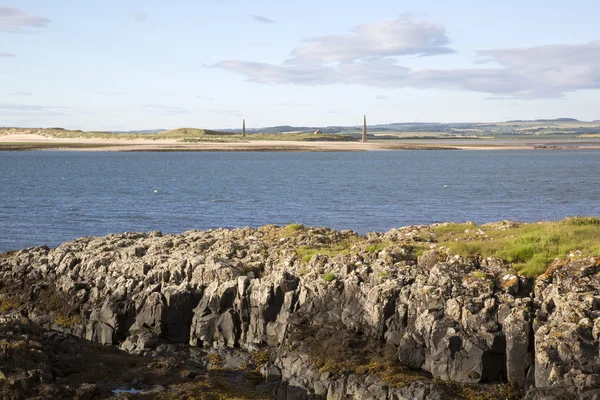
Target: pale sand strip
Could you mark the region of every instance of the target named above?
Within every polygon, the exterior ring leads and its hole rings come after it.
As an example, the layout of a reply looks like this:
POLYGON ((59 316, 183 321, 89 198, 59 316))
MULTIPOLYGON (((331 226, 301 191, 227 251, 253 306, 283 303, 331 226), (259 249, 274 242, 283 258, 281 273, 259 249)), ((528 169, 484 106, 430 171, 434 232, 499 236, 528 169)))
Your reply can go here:
POLYGON ((175 139, 132 139, 76 138, 62 139, 33 134, 12 134, 8 135, 0 135, 0 151, 3 143, 20 143, 31 145, 38 143, 52 146, 48 148, 73 151, 374 151, 407 150, 444 149, 469 150, 526 150, 533 149, 537 146, 556 146, 562 149, 583 149, 600 148, 600 139, 580 141, 574 140, 545 140, 541 139, 527 140, 470 140, 466 141, 458 140, 454 142, 447 140, 385 141, 357 142, 331 142, 327 141, 317 142, 271 141, 247 141, 219 143, 215 142, 197 142, 191 143, 179 142, 175 139), (83 145, 92 147, 67 147, 70 145, 83 145), (63 143, 66 147, 60 147, 63 143))

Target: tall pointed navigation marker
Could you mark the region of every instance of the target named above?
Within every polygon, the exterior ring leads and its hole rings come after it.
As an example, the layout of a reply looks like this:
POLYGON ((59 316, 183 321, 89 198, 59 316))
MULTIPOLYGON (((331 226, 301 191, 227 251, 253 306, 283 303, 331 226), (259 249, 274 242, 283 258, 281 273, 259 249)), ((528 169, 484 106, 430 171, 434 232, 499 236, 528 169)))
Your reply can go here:
POLYGON ((364 115, 363 129, 362 136, 362 142, 365 143, 367 142, 367 130, 366 115, 364 115))

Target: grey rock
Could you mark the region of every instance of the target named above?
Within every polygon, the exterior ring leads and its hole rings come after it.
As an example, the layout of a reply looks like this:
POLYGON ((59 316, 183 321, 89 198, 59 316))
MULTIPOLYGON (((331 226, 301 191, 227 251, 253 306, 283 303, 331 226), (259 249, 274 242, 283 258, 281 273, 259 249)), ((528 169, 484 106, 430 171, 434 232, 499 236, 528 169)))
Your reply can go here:
MULTIPOLYGON (((287 351, 298 339, 298 326, 353 332, 383 346, 391 347, 399 363, 428 372, 435 378, 470 384, 508 382, 524 388, 534 383, 541 397, 544 388, 563 387, 574 393, 590 393, 600 387, 600 265, 595 258, 574 258, 551 267, 547 273, 534 280, 519 275, 504 261, 495 259, 463 258, 439 246, 416 259, 409 246, 393 243, 382 250, 369 251, 366 244, 387 241, 415 241, 432 233, 426 226, 416 226, 370 234, 347 254, 314 256, 307 264, 298 258, 298 249, 356 240, 351 231, 338 232, 322 228, 308 228, 294 235, 272 226, 255 229, 192 231, 177 235, 130 233, 77 239, 52 250, 41 246, 0 256, 0 293, 18 292, 28 299, 17 312, 37 317, 42 325, 137 354, 158 354, 157 346, 167 343, 203 348, 254 351, 266 348, 275 355, 266 379, 276 395, 285 398, 308 398, 325 395, 334 398, 445 398, 444 388, 425 382, 414 383, 402 389, 385 388, 375 377, 349 373, 343 377, 325 374, 315 369, 307 355, 287 351), (50 292, 67 297, 60 310, 44 311, 42 294, 50 292), (65 310, 76 317, 72 326, 57 326, 54 316, 65 310), (337 278, 328 282, 322 276, 329 273, 337 278)), ((177 355, 176 346, 168 351, 177 355)))

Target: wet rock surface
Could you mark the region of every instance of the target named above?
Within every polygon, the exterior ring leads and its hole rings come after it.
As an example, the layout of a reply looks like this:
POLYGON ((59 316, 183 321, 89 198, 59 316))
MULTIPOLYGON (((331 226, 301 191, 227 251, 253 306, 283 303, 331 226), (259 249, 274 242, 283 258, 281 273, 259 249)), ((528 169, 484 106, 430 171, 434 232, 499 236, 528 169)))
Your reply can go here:
POLYGON ((194 231, 168 236, 159 232, 114 234, 103 237, 85 237, 51 249, 44 246, 0 254, 0 299, 3 352, 0 356, 0 382, 6 398, 103 398, 113 396, 112 389, 137 389, 140 393, 119 393, 119 397, 170 398, 391 399, 507 398, 514 399, 597 398, 600 394, 600 293, 600 261, 594 257, 558 260, 537 280, 521 276, 504 260, 459 257, 429 242, 427 226, 407 227, 360 237, 352 232, 317 228, 267 226, 257 229, 194 231), (115 362, 98 367, 97 357, 110 357, 115 362), (68 355, 73 357, 66 372, 59 365, 68 355), (24 357, 19 345, 31 350, 24 357))

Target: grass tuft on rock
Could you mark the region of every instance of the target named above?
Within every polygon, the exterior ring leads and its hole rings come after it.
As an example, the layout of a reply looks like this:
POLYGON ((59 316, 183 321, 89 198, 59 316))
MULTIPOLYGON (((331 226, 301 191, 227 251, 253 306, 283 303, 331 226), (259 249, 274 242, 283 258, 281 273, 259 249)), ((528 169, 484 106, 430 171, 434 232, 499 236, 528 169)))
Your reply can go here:
POLYGON ((323 280, 327 281, 325 282, 330 282, 336 279, 336 275, 332 273, 326 273, 321 276, 323 280))
POLYGON ((67 328, 70 327, 81 325, 83 322, 80 316, 78 315, 70 315, 66 314, 63 312, 59 312, 56 316, 54 322, 56 325, 67 328))
POLYGON ((327 256, 334 257, 341 254, 350 254, 350 250, 354 243, 347 241, 343 241, 338 243, 333 244, 314 247, 312 246, 301 246, 296 249, 296 252, 298 256, 304 263, 308 263, 314 255, 318 254, 327 256))

